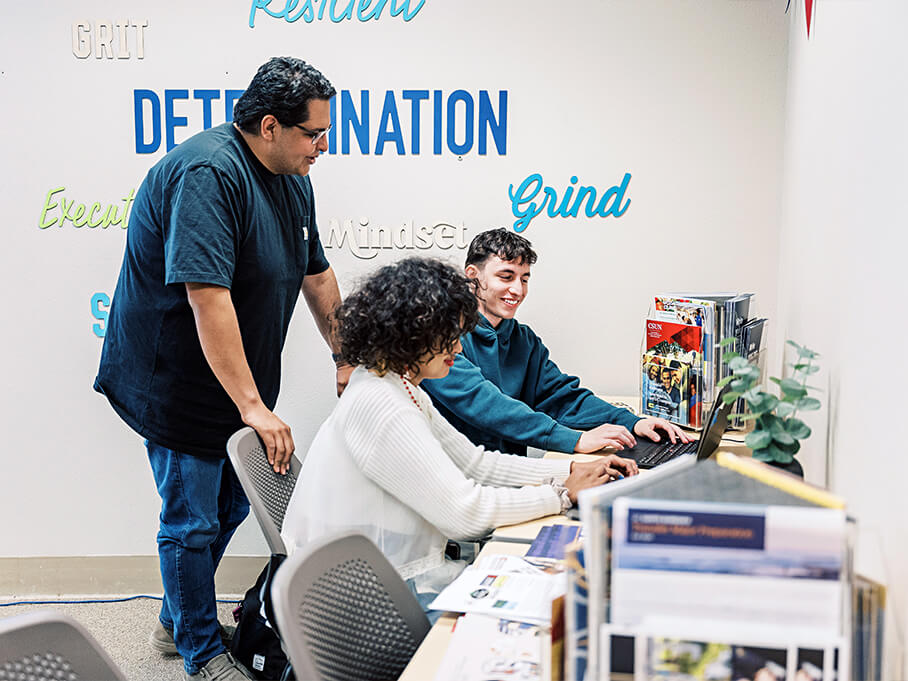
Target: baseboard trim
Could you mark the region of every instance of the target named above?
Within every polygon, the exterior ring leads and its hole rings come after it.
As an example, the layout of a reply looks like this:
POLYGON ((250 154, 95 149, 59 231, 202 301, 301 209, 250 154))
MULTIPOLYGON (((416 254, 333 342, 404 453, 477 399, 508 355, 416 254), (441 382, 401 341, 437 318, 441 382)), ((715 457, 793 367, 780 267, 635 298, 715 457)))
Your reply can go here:
MULTIPOLYGON (((137 556, 87 556, 0 558, 0 599, 13 600, 28 596, 99 595, 123 595, 144 594, 160 596, 163 592, 157 555, 137 556)), ((216 575, 216 590, 219 596, 230 597, 243 594, 254 582, 267 560, 266 556, 228 556, 222 559, 216 575)))

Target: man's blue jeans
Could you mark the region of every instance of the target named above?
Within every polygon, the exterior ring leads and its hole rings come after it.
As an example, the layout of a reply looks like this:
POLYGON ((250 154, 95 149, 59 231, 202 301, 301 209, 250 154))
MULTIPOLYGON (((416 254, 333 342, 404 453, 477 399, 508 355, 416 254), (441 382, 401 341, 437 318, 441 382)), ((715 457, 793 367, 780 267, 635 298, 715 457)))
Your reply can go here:
POLYGON ((217 615, 214 576, 219 562, 236 528, 248 514, 249 503, 228 459, 204 459, 169 449, 146 440, 149 459, 162 505, 160 517, 160 530, 157 537, 164 596, 160 617, 162 625, 173 632, 177 650, 183 656, 186 673, 194 674, 211 659, 224 651, 217 615))

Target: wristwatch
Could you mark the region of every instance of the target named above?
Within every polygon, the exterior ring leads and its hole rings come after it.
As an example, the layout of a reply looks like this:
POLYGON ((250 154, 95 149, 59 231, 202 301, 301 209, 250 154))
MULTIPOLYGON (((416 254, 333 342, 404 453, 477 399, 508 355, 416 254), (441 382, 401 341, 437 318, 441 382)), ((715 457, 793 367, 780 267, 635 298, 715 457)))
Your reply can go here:
POLYGON ((561 502, 561 512, 563 513, 574 506, 570 498, 568 490, 564 485, 553 478, 546 481, 555 491, 558 495, 561 502))

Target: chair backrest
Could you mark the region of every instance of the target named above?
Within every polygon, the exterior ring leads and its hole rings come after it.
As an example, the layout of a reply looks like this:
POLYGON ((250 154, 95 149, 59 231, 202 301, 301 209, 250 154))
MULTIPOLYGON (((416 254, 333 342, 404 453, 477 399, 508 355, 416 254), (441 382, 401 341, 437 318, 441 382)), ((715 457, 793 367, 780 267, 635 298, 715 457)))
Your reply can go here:
POLYGON ((246 427, 233 434, 227 444, 227 452, 242 487, 249 501, 255 517, 264 535, 271 553, 286 554, 286 549, 280 535, 286 509, 300 473, 301 463, 295 455, 291 456, 289 472, 284 475, 276 474, 268 462, 265 449, 257 434, 252 428, 246 427))
POLYGON ((430 624, 414 595, 375 544, 360 534, 349 532, 319 540, 293 553, 276 572, 271 594, 278 629, 297 678, 318 681, 380 681, 398 678, 429 630, 430 624))
POLYGON ((76 621, 61 613, 47 610, 25 613, 0 620, 0 679, 26 679, 33 681, 64 679, 75 681, 126 681, 126 677, 90 634, 76 621))

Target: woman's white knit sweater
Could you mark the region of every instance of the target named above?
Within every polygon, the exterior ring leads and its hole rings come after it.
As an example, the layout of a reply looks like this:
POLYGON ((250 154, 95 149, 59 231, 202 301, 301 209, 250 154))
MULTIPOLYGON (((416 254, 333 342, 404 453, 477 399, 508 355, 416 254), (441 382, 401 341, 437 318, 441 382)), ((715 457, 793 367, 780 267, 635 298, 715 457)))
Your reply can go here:
POLYGON ((423 576, 415 581, 434 589, 454 576, 444 573, 444 550, 447 539, 468 539, 482 536, 495 527, 561 512, 561 499, 546 479, 562 482, 570 473, 570 461, 533 459, 488 451, 471 443, 440 415, 424 392, 393 372, 380 377, 362 368, 356 368, 337 406, 318 432, 303 463, 301 473, 287 509, 281 534, 290 552, 323 535, 354 529, 373 540, 405 579, 423 576))

